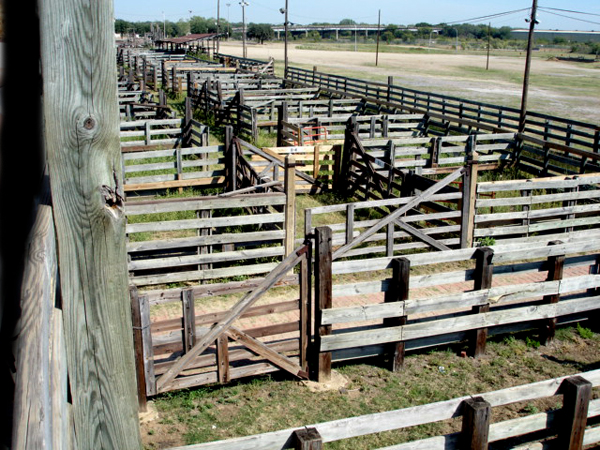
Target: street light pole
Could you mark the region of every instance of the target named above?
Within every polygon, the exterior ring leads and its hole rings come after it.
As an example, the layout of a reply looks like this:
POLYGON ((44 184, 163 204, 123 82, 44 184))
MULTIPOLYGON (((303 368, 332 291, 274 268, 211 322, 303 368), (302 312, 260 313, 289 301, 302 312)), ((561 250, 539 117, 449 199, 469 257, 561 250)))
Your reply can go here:
POLYGON ((280 8, 279 11, 283 14, 285 14, 284 23, 284 78, 286 78, 288 67, 288 0, 285 0, 285 8, 280 8))
POLYGON ((535 23, 536 25, 538 23, 536 19, 537 9, 537 0, 533 0, 530 19, 526 19, 530 24, 528 39, 527 51, 525 69, 521 105, 519 127, 519 133, 523 132, 525 128, 527 110, 529 79, 531 60, 531 53, 533 48, 535 23))
POLYGON ((220 0, 217 0, 217 21, 216 28, 217 32, 216 41, 216 52, 219 53, 220 51, 220 40, 219 36, 220 32, 220 0))
POLYGON ((246 38, 246 33, 245 12, 245 7, 249 5, 250 4, 243 0, 239 3, 242 7, 243 28, 243 57, 247 59, 246 38))

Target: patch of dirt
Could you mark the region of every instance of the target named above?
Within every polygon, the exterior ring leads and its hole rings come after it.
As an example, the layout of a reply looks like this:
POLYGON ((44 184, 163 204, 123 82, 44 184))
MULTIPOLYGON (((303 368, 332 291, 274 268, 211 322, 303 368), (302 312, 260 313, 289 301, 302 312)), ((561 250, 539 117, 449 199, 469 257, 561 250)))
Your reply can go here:
POLYGON ((350 392, 346 389, 349 384, 350 380, 335 370, 331 370, 331 380, 321 383, 316 382, 308 380, 302 380, 300 384, 307 387, 311 392, 317 392, 338 391, 341 393, 345 393, 350 392))

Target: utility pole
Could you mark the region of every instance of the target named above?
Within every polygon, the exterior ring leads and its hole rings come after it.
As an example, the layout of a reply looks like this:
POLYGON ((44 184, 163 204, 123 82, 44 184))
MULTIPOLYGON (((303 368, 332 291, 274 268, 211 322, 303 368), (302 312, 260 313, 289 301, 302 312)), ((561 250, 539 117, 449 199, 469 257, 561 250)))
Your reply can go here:
POLYGON ((525 69, 523 86, 521 108, 519 126, 519 132, 522 133, 525 128, 527 109, 529 78, 531 62, 531 53, 533 48, 534 38, 534 32, 535 24, 539 23, 536 21, 537 5, 537 0, 533 0, 530 19, 526 19, 530 24, 528 39, 527 51, 525 69))
POLYGON ((378 57, 379 49, 380 35, 381 15, 381 10, 379 10, 378 19, 377 39, 376 50, 376 67, 378 64, 378 57))
POLYGON ((488 32, 487 53, 486 70, 489 70, 490 50, 491 44, 490 36, 491 38, 491 21, 488 25, 488 32))
POLYGON ((220 51, 220 36, 219 38, 220 30, 220 0, 217 0, 217 19, 216 28, 217 32, 216 41, 216 52, 219 53, 220 51))
POLYGON ((246 32, 245 11, 245 7, 250 5, 244 0, 243 0, 239 3, 242 7, 243 28, 243 57, 247 59, 246 38, 246 32))

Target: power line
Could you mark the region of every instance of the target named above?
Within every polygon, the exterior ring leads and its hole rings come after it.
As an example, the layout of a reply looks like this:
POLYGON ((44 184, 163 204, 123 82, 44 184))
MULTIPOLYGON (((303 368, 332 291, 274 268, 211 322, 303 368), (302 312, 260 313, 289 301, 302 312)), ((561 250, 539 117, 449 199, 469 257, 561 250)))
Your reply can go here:
POLYGON ((490 15, 478 17, 470 19, 455 21, 445 23, 448 25, 452 25, 466 23, 483 20, 487 20, 495 18, 509 15, 519 13, 530 10, 530 8, 525 8, 521 9, 503 12, 490 15))
POLYGON ((585 12, 576 11, 572 10, 561 9, 557 8, 545 7, 540 7, 541 9, 548 10, 558 11, 572 13, 585 15, 594 16, 600 17, 600 14, 591 13, 585 12))
POLYGON ((592 24, 599 25, 600 25, 600 22, 591 21, 568 16, 567 15, 559 14, 554 12, 548 11, 543 8, 539 9, 545 13, 566 18, 573 20, 592 24))

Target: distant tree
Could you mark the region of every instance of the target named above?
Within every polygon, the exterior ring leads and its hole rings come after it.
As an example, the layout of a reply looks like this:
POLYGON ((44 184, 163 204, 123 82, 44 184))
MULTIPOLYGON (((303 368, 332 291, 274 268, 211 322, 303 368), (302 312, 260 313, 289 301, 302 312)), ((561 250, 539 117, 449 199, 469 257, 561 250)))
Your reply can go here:
POLYGON ((270 24, 260 24, 250 23, 247 32, 247 36, 251 39, 255 39, 260 42, 261 45, 264 41, 273 39, 274 35, 274 32, 270 24))
POLYGON ((175 31, 178 37, 179 36, 184 36, 190 33, 190 25, 189 21, 186 21, 182 19, 181 19, 176 23, 174 25, 175 31))
POLYGON ((387 30, 383 32, 381 36, 382 41, 386 42, 387 43, 391 43, 395 38, 395 34, 392 32, 388 30, 387 30))
POLYGON ((346 19, 341 20, 339 23, 339 25, 355 25, 357 24, 354 20, 346 18, 346 19))

